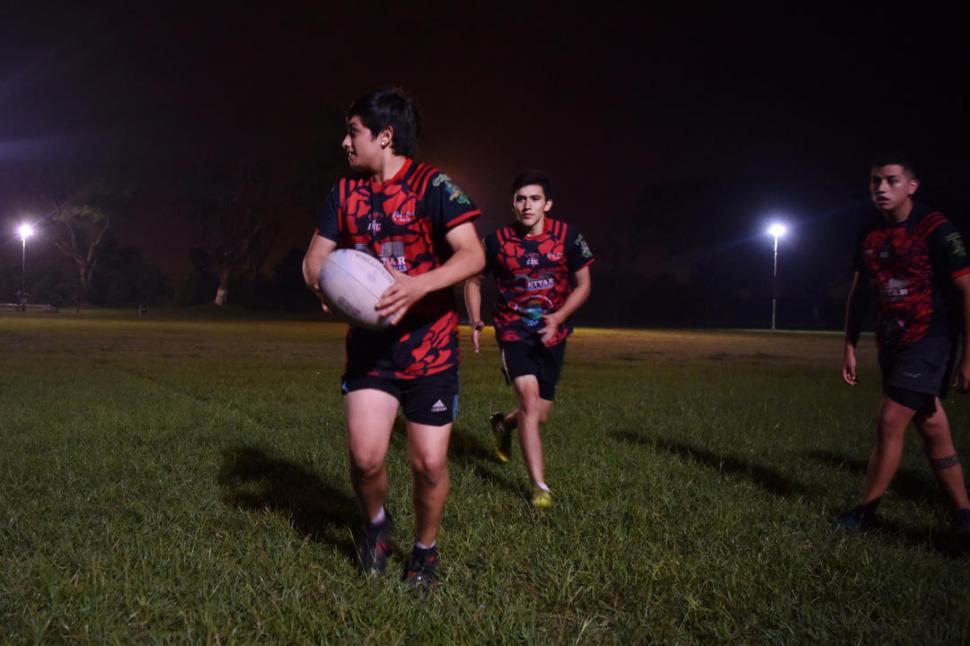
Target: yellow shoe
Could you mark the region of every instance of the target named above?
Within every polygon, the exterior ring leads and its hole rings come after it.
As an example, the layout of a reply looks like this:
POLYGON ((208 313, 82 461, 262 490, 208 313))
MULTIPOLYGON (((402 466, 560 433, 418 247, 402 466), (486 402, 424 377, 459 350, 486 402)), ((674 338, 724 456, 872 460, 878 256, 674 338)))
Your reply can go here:
POLYGON ((500 412, 496 412, 489 419, 495 443, 495 453, 496 457, 501 463, 508 463, 511 457, 512 434, 510 430, 505 427, 504 421, 505 415, 500 412))
POLYGON ((547 509, 553 507, 553 499, 551 492, 534 486, 531 501, 532 506, 537 509, 547 509))

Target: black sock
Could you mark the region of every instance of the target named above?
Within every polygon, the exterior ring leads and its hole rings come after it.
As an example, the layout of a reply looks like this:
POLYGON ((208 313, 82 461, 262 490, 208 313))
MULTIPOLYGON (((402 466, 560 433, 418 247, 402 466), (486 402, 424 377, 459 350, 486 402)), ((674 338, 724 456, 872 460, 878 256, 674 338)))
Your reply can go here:
POLYGON ((435 541, 431 546, 426 548, 421 548, 416 543, 413 547, 412 552, 415 556, 422 557, 433 554, 437 554, 437 545, 435 541))

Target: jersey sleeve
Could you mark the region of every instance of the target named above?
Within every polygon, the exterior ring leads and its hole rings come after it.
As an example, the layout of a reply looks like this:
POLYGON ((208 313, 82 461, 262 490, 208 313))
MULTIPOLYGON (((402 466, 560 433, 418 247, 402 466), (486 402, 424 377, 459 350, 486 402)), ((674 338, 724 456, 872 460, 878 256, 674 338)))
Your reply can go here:
POLYGON ((334 185, 324 205, 319 214, 316 229, 316 233, 335 242, 339 241, 339 224, 338 220, 339 204, 338 186, 334 185))
POLYGON ((591 264, 595 258, 586 241, 582 234, 571 227, 567 236, 565 253, 567 268, 573 273, 591 264))
POLYGON ((425 197, 425 205, 436 229, 440 231, 448 231, 465 222, 471 221, 479 216, 480 212, 475 206, 467 194, 444 173, 436 171, 430 179, 425 197))
POLYGON ((929 246, 936 261, 951 278, 956 278, 970 273, 970 263, 964 242, 960 233, 949 220, 945 220, 935 227, 929 237, 929 246))

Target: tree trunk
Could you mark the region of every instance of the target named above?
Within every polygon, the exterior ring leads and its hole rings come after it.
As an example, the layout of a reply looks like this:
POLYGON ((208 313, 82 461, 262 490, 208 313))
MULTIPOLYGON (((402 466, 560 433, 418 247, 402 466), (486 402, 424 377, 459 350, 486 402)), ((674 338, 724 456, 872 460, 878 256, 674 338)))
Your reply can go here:
POLYGON ((223 307, 228 303, 229 288, 232 276, 232 271, 227 262, 219 270, 218 275, 219 279, 219 283, 214 301, 215 305, 223 307))
POLYGON ((79 306, 81 301, 87 298, 90 280, 89 274, 86 267, 83 262, 78 262, 78 286, 75 299, 77 310, 79 310, 79 306))

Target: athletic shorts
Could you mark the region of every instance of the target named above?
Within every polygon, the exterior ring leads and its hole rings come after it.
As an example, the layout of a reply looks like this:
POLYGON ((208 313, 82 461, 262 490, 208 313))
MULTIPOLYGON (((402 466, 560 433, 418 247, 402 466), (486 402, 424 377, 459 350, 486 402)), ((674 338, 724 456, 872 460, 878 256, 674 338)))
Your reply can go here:
POLYGON ((956 357, 954 351, 956 347, 947 337, 932 337, 922 339, 914 343, 901 346, 890 346, 879 348, 879 362, 882 374, 883 390, 887 397, 900 404, 924 414, 932 414, 935 409, 935 397, 945 398, 956 357))
POLYGON ((538 381, 540 398, 549 401, 554 399, 557 385, 560 379, 565 353, 566 343, 565 341, 549 348, 541 343, 532 344, 518 343, 499 343, 502 360, 502 369, 507 382, 511 384, 518 377, 526 375, 535 375, 538 381))
POLYGON ((344 395, 353 391, 365 389, 373 389, 388 393, 397 399, 406 419, 414 423, 432 426, 444 426, 453 422, 457 416, 459 397, 458 369, 456 367, 433 375, 412 379, 390 379, 365 375, 342 377, 341 390, 344 395))

